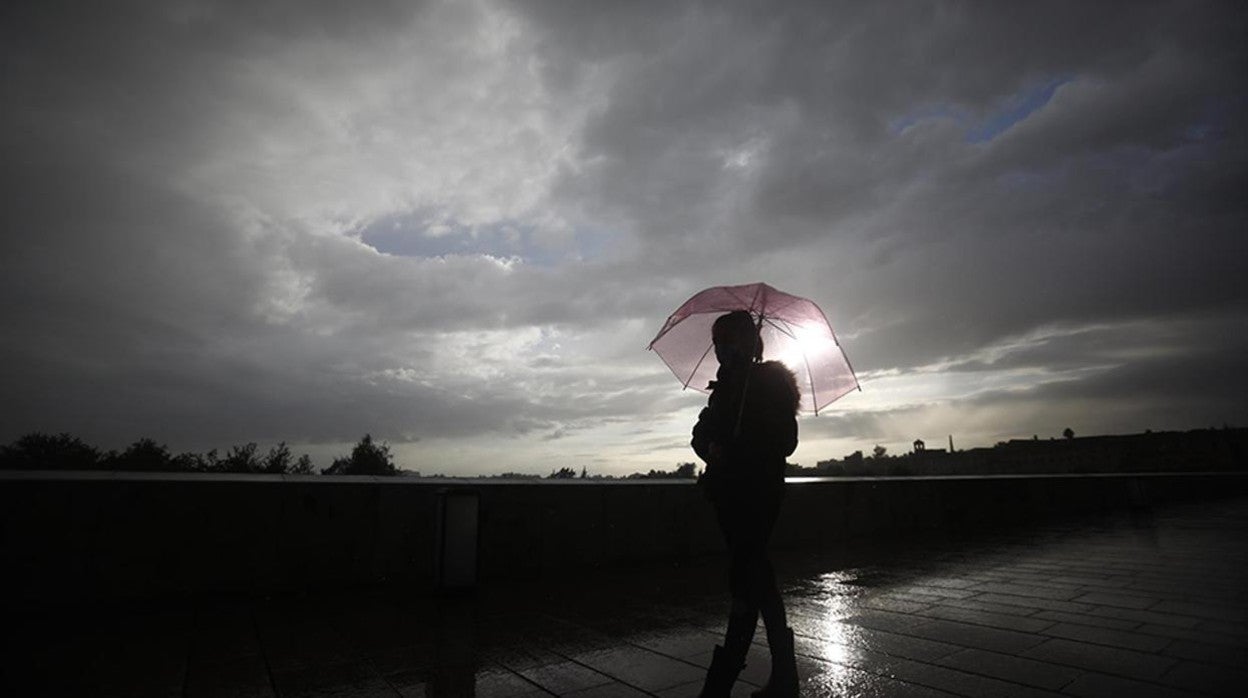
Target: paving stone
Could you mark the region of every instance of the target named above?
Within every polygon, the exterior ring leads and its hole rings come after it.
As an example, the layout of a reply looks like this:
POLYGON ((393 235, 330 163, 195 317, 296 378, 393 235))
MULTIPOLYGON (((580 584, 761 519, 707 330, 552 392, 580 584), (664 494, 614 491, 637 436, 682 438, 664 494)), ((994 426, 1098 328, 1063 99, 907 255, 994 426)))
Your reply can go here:
POLYGON ((564 694, 564 696, 571 698, 641 698, 651 695, 647 693, 620 683, 615 683, 584 689, 580 691, 564 694))
POLYGON ((1088 612, 1094 607, 1088 604, 1057 600, 997 593, 984 593, 971 599, 991 603, 1009 605, 1025 608, 1035 612, 1042 610, 1052 610, 1076 613, 1088 612))
POLYGON ((909 684, 944 691, 958 695, 988 698, 1006 697, 1033 698, 1058 695, 1051 692, 956 669, 868 651, 855 656, 852 660, 854 668, 891 679, 899 680, 909 684))
POLYGON ((1188 616, 1199 619, 1203 619, 1223 621, 1231 621, 1239 623, 1248 622, 1248 611, 1226 606, 1170 599, 1160 601, 1150 609, 1157 612, 1188 616))
POLYGON ((970 589, 993 594, 1006 594, 1014 596, 1060 601, 1069 601, 1082 593, 1075 587, 1057 588, 1011 583, 983 583, 970 588, 970 589))
POLYGON ((1210 664, 1216 664, 1237 669, 1242 669, 1248 665, 1248 643, 1235 645, 1227 644, 1218 644, 1188 640, 1176 640, 1165 647, 1163 654, 1210 664))
POLYGON ((640 647, 672 657, 682 658, 704 653, 717 643, 722 641, 721 637, 703 630, 680 630, 663 633, 657 633, 645 635, 631 639, 630 642, 640 647))
POLYGON ((1011 576, 1006 583, 1032 587, 1036 587, 1071 593, 1081 593, 1086 592, 1081 584, 1055 582, 1053 573, 1045 573, 1043 574, 1016 574, 1011 576))
POLYGON ((525 678, 544 689, 556 694, 563 694, 613 682, 612 678, 578 663, 567 661, 531 668, 518 673, 525 678))
MULTIPOLYGON (((473 695, 477 698, 502 698, 540 696, 547 696, 547 693, 515 673, 501 668, 487 668, 477 672, 473 678, 473 695)), ((442 690, 442 685, 463 685, 458 683, 454 684, 444 683, 434 679, 432 694, 438 695, 442 694, 455 695, 457 690, 442 690)))
POLYGON ((939 664, 953 668, 1049 690, 1059 690, 1080 674, 1079 670, 1044 662, 1017 657, 1012 655, 975 649, 966 649, 938 660, 939 664))
POLYGON ((1043 634, 1075 640, 1148 652, 1157 652, 1174 641, 1169 638, 1152 635, 1137 634, 1132 632, 1068 623, 1060 623, 1043 630, 1043 634))
POLYGON ((968 587, 973 586, 975 582, 960 578, 942 577, 927 577, 918 581, 918 583, 927 586, 934 586, 953 589, 965 589, 968 587))
POLYGON ((1197 627, 1202 630, 1208 630, 1219 634, 1237 636, 1248 638, 1248 623, 1220 621, 1218 620, 1202 620, 1198 622, 1197 627))
MULTIPOLYGON (((976 586, 983 584, 994 583, 1009 583, 1013 576, 1005 572, 994 572, 990 570, 969 571, 965 579, 974 583, 970 586, 965 588, 971 589, 976 586)), ((970 561, 961 561, 958 564, 968 565, 970 561)))
POLYGON ((934 660, 961 649, 960 645, 880 630, 868 629, 861 633, 850 635, 845 644, 900 657, 923 661, 934 660))
POLYGON ((619 647, 573 656, 574 660, 620 681, 647 691, 659 690, 695 680, 702 676, 702 670, 692 665, 645 649, 634 647, 619 647))
POLYGON ((1170 626, 1146 625, 1137 628, 1136 632, 1170 638, 1177 640, 1185 640, 1205 644, 1224 645, 1234 647, 1243 647, 1248 646, 1248 639, 1240 637, 1224 635, 1210 631, 1181 629, 1170 626))
POLYGON ((1177 663, 1176 661, 1145 653, 1064 639, 1054 638, 1021 653, 1022 657, 1093 670, 1105 673, 1135 678, 1156 679, 1177 663))
POLYGON ((936 585, 912 584, 904 588, 905 593, 931 600, 932 602, 939 603, 949 599, 962 599, 974 596, 980 592, 966 589, 950 588, 936 585))
POLYGON ((1197 577, 1150 579, 1135 580, 1124 588, 1124 590, 1161 595, 1191 597, 1195 599, 1206 599, 1211 601, 1244 598, 1239 588, 1234 586, 1222 586, 1208 576, 1197 577))
MULTIPOLYGON (((796 633, 816 637, 826 634, 830 626, 838 624, 842 621, 834 617, 816 615, 808 613, 789 614, 789 625, 796 633)), ((766 644, 766 635, 761 625, 757 628, 754 641, 766 644)), ((717 642, 722 642, 723 634, 717 635, 707 635, 717 642)), ((712 645, 705 643, 703 650, 712 645)))
MULTIPOLYGON (((652 694, 661 698, 699 698, 704 682, 699 680, 658 691, 652 694)), ((734 686, 730 694, 731 698, 749 698, 752 692, 759 690, 756 686, 738 681, 734 686)))
POLYGON ((924 617, 915 615, 868 609, 863 609, 843 619, 843 622, 886 631, 903 633, 907 630, 925 621, 924 617))
POLYGON ((1108 576, 1098 576, 1078 574, 1058 574, 1052 578, 1052 582, 1066 585, 1117 588, 1124 586, 1129 582, 1120 579, 1115 580, 1108 576))
POLYGON ((982 595, 973 598, 963 599, 952 599, 945 601, 940 605, 946 606, 979 610, 993 613, 1020 616, 1029 616, 1034 615, 1039 611, 1034 607, 982 601, 982 595))
POLYGON ((1192 693, 1154 684, 1093 672, 1085 672, 1063 688, 1062 693, 1085 698, 1127 697, 1134 698, 1190 698, 1192 693))
POLYGON ((1120 620, 1112 618, 1105 618, 1088 614, 1079 614, 1045 610, 1034 614, 1034 618, 1060 622, 1073 623, 1120 630, 1129 630, 1137 628, 1141 625, 1138 621, 1120 620))
POLYGON ((950 696, 954 694, 853 668, 831 664, 798 666, 803 679, 801 686, 802 696, 852 696, 864 698, 940 698, 950 696))
POLYGON ((1034 633, 1053 625, 1054 621, 1044 619, 1033 616, 1027 617, 989 612, 942 605, 937 605, 920 612, 924 616, 952 620, 991 627, 1034 633))
POLYGON ((954 621, 935 620, 915 627, 909 630, 909 634, 928 639, 962 646, 996 650, 1006 652, 1020 652, 1043 642, 1043 637, 1032 634, 987 627, 954 621))
POLYGON ((1166 625, 1181 628, 1195 628, 1201 621, 1195 618, 1167 613, 1161 613, 1154 611, 1109 607, 1098 607, 1089 611, 1087 615, 1131 621, 1143 624, 1153 624, 1166 625))
POLYGON ((1243 695, 1245 686, 1248 686, 1248 672, 1194 662, 1185 661, 1175 666, 1161 678, 1161 682, 1176 688, 1231 698, 1237 698, 1243 695))
POLYGON ((900 613, 912 613, 927 607, 934 601, 922 601, 885 596, 877 596, 864 599, 861 603, 864 607, 900 613))
POLYGON ((1156 604, 1160 600, 1155 596, 1144 596, 1127 594, 1103 592, 1098 591, 1084 594, 1073 599, 1075 602, 1092 604, 1100 606, 1106 606, 1119 607, 1140 610, 1146 609, 1156 604))

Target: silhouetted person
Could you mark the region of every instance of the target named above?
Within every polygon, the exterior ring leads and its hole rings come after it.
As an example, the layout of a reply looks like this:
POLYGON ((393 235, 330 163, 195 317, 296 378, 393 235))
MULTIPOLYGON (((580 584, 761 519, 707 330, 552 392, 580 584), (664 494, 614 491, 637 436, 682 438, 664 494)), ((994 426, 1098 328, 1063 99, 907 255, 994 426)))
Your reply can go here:
POLYGON ((800 396, 793 374, 780 362, 762 362, 763 342, 749 312, 735 311, 717 318, 711 333, 720 367, 707 404, 693 430, 692 448, 708 464, 699 482, 713 506, 730 554, 730 585, 732 605, 723 646, 716 646, 701 695, 707 698, 728 695, 742 668, 760 613, 764 621, 773 665, 767 686, 753 696, 797 696, 797 687, 793 632, 787 625, 784 607, 766 546, 777 517, 783 493, 785 460, 797 448, 796 412, 800 396))

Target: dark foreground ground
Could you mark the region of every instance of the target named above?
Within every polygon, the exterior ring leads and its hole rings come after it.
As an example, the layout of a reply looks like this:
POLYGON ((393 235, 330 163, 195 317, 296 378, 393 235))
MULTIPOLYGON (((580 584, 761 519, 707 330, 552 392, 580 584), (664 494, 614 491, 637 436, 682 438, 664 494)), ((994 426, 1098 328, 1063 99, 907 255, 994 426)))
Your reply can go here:
MULTIPOLYGON (((1241 696, 1248 692, 1248 499, 1006 530, 870 543, 822 553, 778 553, 777 563, 795 631, 806 696, 1241 696)), ((727 609, 722 560, 505 588, 482 587, 472 596, 455 599, 406 598, 395 590, 262 599, 202 599, 83 611, 30 611, 4 619, 3 695, 370 696, 695 696, 727 609)), ((767 677, 767 649, 757 645, 736 694, 746 695, 767 677)))

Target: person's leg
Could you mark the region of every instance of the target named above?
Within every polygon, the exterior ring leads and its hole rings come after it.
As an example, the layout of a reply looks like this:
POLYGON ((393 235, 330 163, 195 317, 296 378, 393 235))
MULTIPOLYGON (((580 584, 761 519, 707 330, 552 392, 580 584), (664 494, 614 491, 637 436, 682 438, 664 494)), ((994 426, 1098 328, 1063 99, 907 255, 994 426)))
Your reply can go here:
POLYGON ((788 630, 786 613, 782 598, 777 585, 773 568, 769 559, 765 554, 758 559, 756 578, 754 585, 757 590, 755 593, 757 606, 765 627, 769 644, 774 644, 777 638, 788 630))
POLYGON ((717 518, 730 554, 729 581, 732 603, 723 645, 715 647, 712 659, 700 696, 706 698, 728 695, 740 672, 745 667, 745 657, 754 635, 759 613, 757 606, 750 600, 749 561, 743 554, 744 550, 740 545, 742 538, 742 509, 729 503, 721 502, 716 505, 717 518))
POLYGON ((763 502, 757 511, 760 537, 754 552, 755 559, 751 566, 755 576, 752 585, 754 591, 753 596, 766 628, 769 644, 774 644, 775 640, 788 630, 787 619, 782 597, 779 591, 774 570, 767 548, 769 540, 779 513, 779 496, 774 496, 763 502))
POLYGON ((745 656, 754 636, 760 611, 757 601, 757 595, 754 590, 755 584, 751 579, 753 572, 751 568, 755 560, 752 550, 734 544, 731 548, 730 584, 732 603, 725 639, 725 648, 735 656, 745 656))
POLYGON ((759 510, 760 517, 758 529, 762 534, 761 543, 756 550, 756 559, 751 567, 754 571, 751 584, 754 598, 764 621, 771 658, 771 670, 767 686, 753 694, 756 698, 769 698, 798 695, 798 682, 793 632, 788 626, 782 597, 779 591, 774 572, 766 547, 779 510, 779 498, 765 502, 759 510))

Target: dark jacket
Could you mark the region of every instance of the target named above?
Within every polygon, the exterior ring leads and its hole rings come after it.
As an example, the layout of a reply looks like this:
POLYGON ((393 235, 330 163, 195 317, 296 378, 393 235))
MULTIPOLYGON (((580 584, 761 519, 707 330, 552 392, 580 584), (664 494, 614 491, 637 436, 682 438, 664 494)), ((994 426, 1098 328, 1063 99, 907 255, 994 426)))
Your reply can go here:
POLYGON ((707 463, 703 483, 712 486, 779 484, 783 482, 785 460, 797 447, 796 409, 798 401, 798 389, 792 372, 778 361, 751 364, 733 372, 722 368, 711 386, 712 392, 693 429, 692 448, 707 463), (744 395, 744 410, 740 408, 744 395), (712 454, 712 444, 717 446, 712 454))

